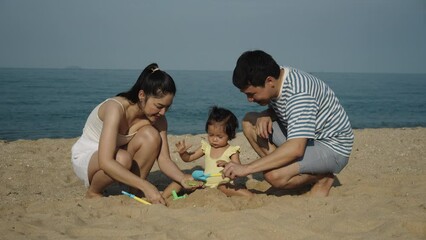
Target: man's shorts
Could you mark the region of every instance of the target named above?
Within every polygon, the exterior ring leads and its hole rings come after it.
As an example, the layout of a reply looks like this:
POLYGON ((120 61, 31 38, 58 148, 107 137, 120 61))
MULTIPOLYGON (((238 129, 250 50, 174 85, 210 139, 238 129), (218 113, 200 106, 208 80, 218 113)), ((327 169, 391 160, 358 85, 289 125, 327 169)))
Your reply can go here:
MULTIPOLYGON (((334 173, 338 173, 347 165, 349 158, 341 155, 335 152, 330 148, 319 141, 311 139, 308 139, 307 145, 305 151, 304 156, 299 159, 298 161, 300 168, 300 173, 305 174, 317 174, 334 173)), ((270 141, 277 147, 281 145, 286 142, 287 138, 287 132, 284 126, 275 121, 273 123, 273 132, 270 137, 270 141)))

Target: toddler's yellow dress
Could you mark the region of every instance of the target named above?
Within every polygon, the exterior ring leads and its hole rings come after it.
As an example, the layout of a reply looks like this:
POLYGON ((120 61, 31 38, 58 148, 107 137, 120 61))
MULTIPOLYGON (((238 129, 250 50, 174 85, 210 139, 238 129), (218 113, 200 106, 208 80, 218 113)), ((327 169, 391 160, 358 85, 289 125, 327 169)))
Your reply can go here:
MULTIPOLYGON (((219 160, 224 160, 222 161, 230 162, 231 161, 230 157, 234 154, 238 152, 239 152, 240 148, 239 146, 234 146, 230 145, 219 158, 212 158, 211 155, 211 147, 209 143, 204 140, 201 140, 201 147, 203 152, 205 156, 205 168, 204 172, 207 174, 214 174, 218 173, 222 171, 223 167, 218 167, 216 162, 219 160)), ((223 184, 230 182, 230 178, 223 178, 220 176, 216 177, 208 177, 205 186, 212 188, 216 188, 218 185, 223 184)))

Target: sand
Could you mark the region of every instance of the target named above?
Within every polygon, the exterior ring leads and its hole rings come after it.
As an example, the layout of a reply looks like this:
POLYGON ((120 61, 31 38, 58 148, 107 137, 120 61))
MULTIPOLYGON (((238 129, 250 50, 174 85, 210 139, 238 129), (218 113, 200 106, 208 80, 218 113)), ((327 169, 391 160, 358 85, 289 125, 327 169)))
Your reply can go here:
MULTIPOLYGON (((354 131, 356 140, 349 164, 339 175, 329 197, 323 198, 308 197, 305 188, 297 191, 286 191, 270 189, 270 185, 262 179, 262 174, 255 174, 237 182, 258 193, 253 198, 227 197, 215 189, 198 190, 184 199, 174 200, 168 199, 168 207, 157 205, 144 205, 125 196, 114 194, 120 185, 107 189, 110 196, 99 199, 84 199, 85 187, 73 173, 70 160, 70 148, 77 139, 49 139, 8 141, 0 141, 0 182, 0 223, 1 239, 191 239, 352 239, 426 239, 426 128, 368 129, 354 131)), ((240 132, 232 143, 242 146, 241 161, 247 162, 257 157, 240 132)), ((161 189, 170 181, 154 166, 149 178, 161 189)), ((195 145, 206 135, 169 136, 170 146, 183 137, 195 145)), ((202 164, 201 159, 193 163, 183 163, 174 152, 171 157, 183 169, 191 171, 202 164)))

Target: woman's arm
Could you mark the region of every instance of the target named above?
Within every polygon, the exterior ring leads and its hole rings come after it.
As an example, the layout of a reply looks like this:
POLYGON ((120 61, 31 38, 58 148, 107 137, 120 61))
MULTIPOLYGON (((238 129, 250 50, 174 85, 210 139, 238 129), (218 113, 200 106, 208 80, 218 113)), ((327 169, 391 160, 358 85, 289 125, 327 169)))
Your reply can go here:
POLYGON ((158 162, 160 170, 165 174, 172 179, 177 182, 179 182, 182 180, 184 173, 180 171, 180 170, 175 163, 171 160, 169 146, 168 147, 167 128, 167 121, 166 117, 161 117, 154 125, 154 127, 159 131, 161 139, 161 147, 160 152, 158 158, 158 162))
POLYGON ((140 178, 124 167, 115 160, 116 148, 116 139, 118 134, 120 123, 124 117, 123 115, 123 111, 119 105, 111 101, 106 101, 100 110, 99 115, 103 123, 103 129, 100 137, 98 154, 99 166, 106 174, 115 180, 139 189, 143 191, 148 200, 154 203, 165 203, 155 186, 145 180, 140 178))
MULTIPOLYGON (((199 186, 190 186, 186 184, 186 181, 193 180, 192 175, 185 174, 181 171, 175 163, 171 160, 168 142, 167 135, 167 121, 165 117, 161 118, 154 126, 160 131, 161 140, 162 138, 162 143, 158 160, 158 164, 161 171, 166 175, 176 182, 180 183, 183 187, 189 189, 193 189, 199 186)), ((200 182, 200 186, 203 184, 200 182)))

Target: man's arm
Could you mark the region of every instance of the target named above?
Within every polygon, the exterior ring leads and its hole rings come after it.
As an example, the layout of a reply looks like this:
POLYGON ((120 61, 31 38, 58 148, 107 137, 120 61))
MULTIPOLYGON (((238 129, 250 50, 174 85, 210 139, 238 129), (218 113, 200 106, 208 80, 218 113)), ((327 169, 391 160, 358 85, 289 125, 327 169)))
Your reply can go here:
POLYGON ((230 163, 220 162, 219 161, 218 166, 224 167, 223 174, 224 172, 224 176, 232 178, 246 176, 253 173, 266 171, 285 166, 298 159, 303 156, 307 142, 307 138, 297 138, 295 139, 291 139, 286 142, 270 154, 256 160, 248 164, 243 165, 231 162, 230 163))
POLYGON ((297 138, 295 139, 291 139, 286 142, 271 153, 248 164, 247 165, 247 170, 249 174, 273 169, 282 167, 289 164, 303 156, 306 147, 307 139, 303 138, 297 138))

